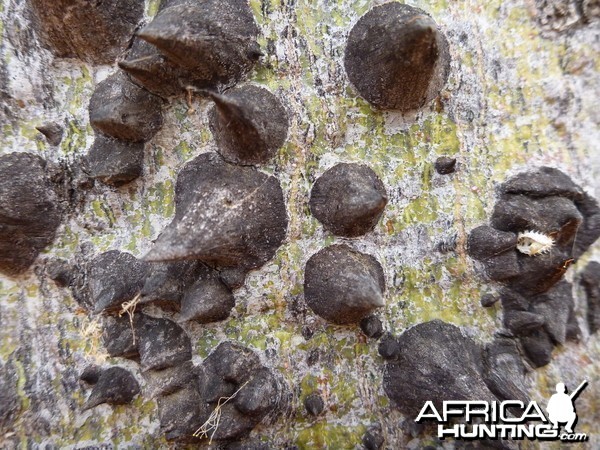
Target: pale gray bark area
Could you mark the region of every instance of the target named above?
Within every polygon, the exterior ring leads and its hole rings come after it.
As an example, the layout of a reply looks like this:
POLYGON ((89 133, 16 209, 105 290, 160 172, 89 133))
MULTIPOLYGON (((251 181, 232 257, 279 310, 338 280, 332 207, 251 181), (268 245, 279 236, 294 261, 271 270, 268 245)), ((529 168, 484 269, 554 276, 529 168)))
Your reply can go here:
MULTIPOLYGON (((263 36, 260 42, 264 58, 249 80, 268 86, 284 102, 292 121, 287 144, 265 171, 276 174, 283 184, 290 220, 287 239, 274 260, 249 275, 245 286, 235 292, 237 305, 231 318, 215 325, 188 325, 198 363, 223 339, 234 339, 258 350, 264 363, 284 376, 295 394, 286 416, 260 426, 253 432, 278 448, 359 448, 362 435, 371 424, 381 423, 387 448, 415 448, 434 443, 430 436, 413 437, 402 430, 403 417, 388 401, 381 384, 382 359, 377 354, 377 341, 366 339, 357 327, 331 327, 307 309, 302 296, 303 267, 309 257, 329 243, 348 241, 355 248, 378 257, 387 279, 386 307, 381 316, 387 330, 398 333, 413 325, 436 317, 463 326, 480 342, 489 341, 503 320, 499 306, 487 311, 478 304, 481 294, 497 288, 486 280, 464 250, 468 230, 486 221, 495 201, 494 187, 510 175, 541 164, 560 168, 596 198, 600 197, 600 143, 599 8, 593 1, 546 0, 474 1, 408 1, 430 12, 448 38, 452 60, 450 79, 439 99, 412 117, 374 111, 349 86, 342 64, 345 37, 359 16, 378 3, 365 0, 291 1, 250 1, 263 36), (386 184, 390 201, 377 228, 362 238, 348 240, 331 237, 310 214, 307 205, 310 189, 316 177, 339 161, 368 163, 386 184), (317 419, 307 416, 301 400, 317 389, 325 398, 325 412, 317 419), (432 168, 436 157, 449 154, 458 158, 458 172, 450 176, 437 175, 432 168), (457 237, 457 250, 445 254, 436 251, 437 244, 457 237), (309 341, 302 336, 304 326, 315 332, 309 341)), ((154 401, 141 396, 131 406, 111 407, 103 405, 82 414, 80 409, 88 394, 77 378, 89 363, 129 367, 144 388, 138 365, 126 360, 107 360, 98 337, 98 320, 80 309, 67 290, 60 289, 44 275, 44 262, 49 256, 84 261, 106 250, 120 249, 141 257, 173 215, 173 184, 183 164, 201 153, 214 150, 214 141, 208 130, 208 102, 194 99, 192 112, 184 101, 176 101, 167 109, 164 128, 146 146, 144 177, 120 189, 97 185, 73 207, 55 242, 28 273, 16 278, 0 277, 0 392, 12 392, 0 406, 0 448, 126 448, 164 448, 154 401)), ((0 152, 31 151, 52 161, 72 163, 91 146, 94 136, 88 123, 87 106, 95 85, 117 69, 109 66, 91 66, 72 59, 56 59, 40 45, 23 0, 0 0, 0 152), (65 137, 59 148, 48 145, 34 127, 50 120, 65 126, 65 137)), ((600 338, 587 333, 583 290, 575 285, 577 313, 583 332, 583 341, 556 350, 552 364, 529 374, 532 396, 544 404, 559 380, 573 387, 585 378, 591 383, 577 402, 580 419, 576 430, 590 434, 590 441, 579 448, 600 447, 600 338)), ((590 260, 600 260, 600 244, 596 243, 566 275, 572 281, 590 260)), ((154 0, 147 5, 149 15, 157 8, 154 0)))

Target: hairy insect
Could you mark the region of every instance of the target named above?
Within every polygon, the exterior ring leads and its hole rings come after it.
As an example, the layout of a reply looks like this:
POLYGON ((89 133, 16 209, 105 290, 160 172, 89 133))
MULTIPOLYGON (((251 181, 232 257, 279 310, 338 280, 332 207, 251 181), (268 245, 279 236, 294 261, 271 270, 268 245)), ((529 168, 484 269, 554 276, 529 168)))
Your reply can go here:
POLYGON ((517 250, 526 255, 533 256, 546 253, 551 250, 555 242, 553 238, 540 232, 534 231, 527 231, 523 232, 519 232, 517 238, 517 250))

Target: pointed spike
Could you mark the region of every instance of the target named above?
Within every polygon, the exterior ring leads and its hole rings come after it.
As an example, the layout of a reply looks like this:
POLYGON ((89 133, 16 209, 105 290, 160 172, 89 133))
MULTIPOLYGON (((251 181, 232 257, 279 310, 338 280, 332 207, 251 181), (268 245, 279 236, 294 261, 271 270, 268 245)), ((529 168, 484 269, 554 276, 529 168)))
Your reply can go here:
POLYGON ((143 57, 145 58, 140 58, 133 60, 122 60, 117 63, 118 67, 131 75, 146 75, 147 71, 143 63, 143 62, 151 57, 143 57))
POLYGON ((519 400, 526 404, 529 402, 526 385, 525 375, 527 371, 520 352, 517 340, 513 338, 501 337, 496 337, 493 341, 487 344, 484 349, 483 355, 484 381, 489 388, 499 399, 504 400, 512 399, 519 400))
POLYGON ((17 152, 0 155, 0 272, 9 275, 14 275, 25 272, 33 263, 40 252, 54 240, 56 230, 61 223, 64 210, 61 192, 50 176, 50 165, 42 157, 26 152, 17 152))
POLYGON ((229 86, 240 80, 252 67, 256 61, 255 51, 257 46, 256 39, 258 29, 249 6, 239 2, 239 7, 233 8, 226 2, 219 0, 207 0, 199 7, 192 4, 182 4, 166 8, 158 13, 152 22, 140 30, 137 35, 141 39, 154 45, 163 55, 176 64, 199 75, 200 84, 216 88, 229 86))
MULTIPOLYGON (((102 341, 106 350, 111 357, 122 357, 130 359, 138 359, 139 355, 137 343, 135 339, 131 321, 129 316, 126 314, 119 317, 107 317, 103 322, 102 341)), ((137 321, 137 314, 134 314, 134 328, 137 321)))
POLYGON ((61 142, 63 137, 64 131, 63 127, 57 123, 53 122, 47 122, 41 125, 37 126, 36 125, 36 129, 46 137, 48 143, 53 146, 58 146, 61 142))
POLYGON ((200 396, 194 380, 192 380, 181 389, 174 392, 168 395, 159 395, 157 399, 158 411, 161 431, 165 433, 165 438, 169 440, 189 443, 201 440, 194 437, 194 433, 207 421, 214 408, 203 400, 200 396))
POLYGON ((43 42, 45 48, 49 48, 57 57, 77 58, 94 65, 112 65, 118 56, 128 44, 129 40, 137 25, 144 18, 144 2, 139 0, 132 0, 81 2, 77 2, 70 0, 30 0, 28 4, 28 15, 32 13, 31 22, 36 28, 36 34, 43 42))
POLYGON ((254 417, 261 419, 276 406, 277 398, 277 383, 275 378, 269 369, 262 367, 253 373, 252 378, 241 388, 234 401, 237 409, 246 416, 254 417))
POLYGON ((88 365, 84 370, 79 377, 80 380, 90 385, 93 385, 97 383, 102 372, 102 370, 99 366, 95 365, 88 365))
POLYGON ((374 286, 371 290, 371 291, 370 295, 366 298, 370 299, 371 303, 374 307, 379 308, 385 306, 385 302, 384 297, 381 291, 378 286, 376 287, 374 286))
POLYGON ((241 111, 243 111, 243 106, 241 105, 231 97, 211 91, 205 91, 210 98, 214 101, 217 106, 217 108, 227 113, 231 112, 238 113, 241 117, 241 111))
POLYGON ((140 304, 156 304, 164 308, 172 310, 179 311, 181 302, 186 289, 195 282, 195 280, 207 270, 203 265, 196 261, 176 261, 178 262, 155 263, 150 264, 150 268, 145 280, 141 293, 140 304))
POLYGON ((144 393, 147 397, 152 399, 169 395, 184 389, 189 386, 193 386, 196 373, 196 369, 192 361, 187 361, 179 365, 161 370, 153 370, 145 371, 142 375, 146 382, 144 389, 144 393))
POLYGON ((100 132, 117 139, 129 142, 144 142, 152 138, 162 125, 162 103, 161 99, 136 85, 122 72, 118 72, 97 85, 90 101, 89 108, 90 122, 95 131, 100 132))
POLYGON ((203 367, 209 373, 216 374, 220 379, 230 383, 241 384, 248 380, 251 376, 261 366, 260 359, 256 353, 250 349, 237 342, 230 341, 226 341, 220 343, 208 356, 203 362, 203 367))
POLYGON ((374 339, 378 339, 382 336, 384 331, 383 326, 381 319, 375 315, 371 315, 364 318, 360 321, 360 327, 363 332, 366 336, 374 339))
POLYGON ((434 320, 413 326, 399 336, 393 357, 385 366, 383 387, 387 395, 403 414, 416 416, 426 401, 431 401, 435 404, 440 404, 448 398, 459 398, 463 400, 472 400, 497 401, 482 377, 482 348, 471 338, 465 335, 459 327, 438 320, 434 320), (441 384, 438 380, 445 380, 441 384))
POLYGON ((206 91, 208 96, 213 100, 219 113, 226 123, 228 127, 239 125, 234 122, 242 122, 241 127, 253 127, 252 122, 246 117, 244 105, 242 104, 233 97, 209 91, 206 91))
POLYGON ((196 282, 186 293, 181 303, 180 322, 194 320, 200 323, 210 323, 220 321, 226 319, 235 305, 235 299, 230 289, 220 281, 216 272, 211 270, 206 273, 200 278, 196 282))
POLYGON ((385 288, 383 270, 374 257, 356 251, 345 245, 333 245, 318 252, 309 259, 306 265, 304 286, 306 303, 318 315, 331 322, 338 324, 356 323, 373 312, 377 308, 384 306, 383 292, 385 288))
POLYGON ((100 255, 89 262, 87 270, 87 283, 95 313, 120 309, 123 302, 131 300, 139 293, 143 285, 148 267, 144 262, 140 261, 129 253, 113 250, 100 255))
POLYGON ((227 161, 244 164, 263 164, 273 157, 284 143, 287 136, 289 123, 286 111, 277 97, 264 88, 252 85, 247 85, 242 87, 232 89, 223 94, 211 94, 216 106, 209 114, 209 125, 217 143, 219 152, 227 161))
POLYGON ((348 237, 354 237, 362 235, 373 229, 380 219, 387 204, 387 195, 384 185, 377 175, 367 166, 359 164, 351 164, 341 163, 326 171, 315 183, 312 190, 309 205, 312 213, 324 226, 328 230, 337 235, 348 237))
POLYGON ((226 163, 218 155, 206 153, 201 155, 186 165, 177 178, 176 216, 158 238, 149 253, 143 258, 147 261, 163 261, 183 259, 198 259, 213 266, 252 269, 260 266, 272 257, 285 237, 287 225, 287 216, 281 187, 277 179, 251 168, 234 166, 226 163))
POLYGON ((378 189, 371 184, 365 184, 359 188, 362 190, 356 195, 348 200, 350 201, 345 205, 348 209, 347 214, 361 219, 370 221, 373 216, 380 216, 387 203, 387 194, 378 189))
POLYGON ((118 62, 119 67, 130 77, 131 81, 156 95, 166 99, 179 95, 184 94, 186 90, 186 86, 192 86, 196 85, 196 78, 193 73, 182 68, 176 65, 164 57, 155 46, 137 37, 136 37, 128 54, 126 59, 118 62))
POLYGON ((110 288, 101 292, 95 299, 95 306, 93 312, 94 314, 98 314, 108 309, 114 308, 120 306, 120 300, 115 301, 116 293, 114 289, 110 288))
POLYGON ((261 57, 265 55, 261 50, 259 43, 255 41, 253 42, 252 42, 247 51, 247 55, 251 60, 255 60, 257 61, 261 57))
POLYGON ((120 367, 111 367, 101 373, 88 399, 82 408, 84 410, 90 409, 103 403, 107 403, 113 405, 127 404, 131 402, 135 396, 140 393, 140 388, 138 383, 130 372, 120 367))
POLYGON ((344 64, 348 77, 360 95, 376 108, 406 111, 413 111, 420 108, 438 96, 448 77, 450 58, 446 38, 439 32, 433 19, 420 9, 395 2, 391 2, 373 8, 358 21, 349 34, 345 51, 344 64))
POLYGON ((142 174, 143 166, 144 147, 143 143, 131 143, 118 140, 102 135, 97 135, 93 145, 83 160, 84 167, 89 177, 117 187, 130 182, 136 179, 142 174))
POLYGON ((140 356, 140 363, 143 370, 161 370, 170 367, 176 366, 190 360, 192 356, 190 339, 183 329, 175 322, 167 319, 155 318, 142 314, 139 321, 136 325, 136 334, 139 341, 138 345, 140 356))
POLYGON ((162 28, 160 22, 155 19, 136 33, 137 37, 159 48, 168 48, 170 40, 174 35, 167 29, 162 28))
MULTIPOLYGON (((195 259, 206 260, 219 244, 227 245, 226 237, 221 236, 217 233, 210 231, 203 233, 193 233, 193 225, 196 220, 203 220, 202 214, 197 214, 197 210, 193 209, 184 213, 180 219, 175 218, 159 236, 150 250, 143 258, 144 261, 151 262, 162 262, 177 261, 189 259, 195 259)), ((211 221, 209 223, 218 224, 218 222, 211 221)))

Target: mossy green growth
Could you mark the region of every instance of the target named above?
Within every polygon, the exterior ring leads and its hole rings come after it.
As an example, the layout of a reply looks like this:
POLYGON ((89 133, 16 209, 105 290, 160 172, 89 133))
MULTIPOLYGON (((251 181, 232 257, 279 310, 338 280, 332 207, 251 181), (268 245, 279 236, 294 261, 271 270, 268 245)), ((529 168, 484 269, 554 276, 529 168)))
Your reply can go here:
POLYGON ((94 88, 94 84, 91 72, 87 65, 83 64, 79 65, 80 76, 64 80, 64 85, 69 86, 68 93, 68 108, 70 113, 75 116, 79 115, 82 109, 85 107, 84 100, 90 95, 94 88))
MULTIPOLYGON (((301 448, 358 448, 367 424, 390 403, 381 390, 381 361, 375 340, 368 340, 356 329, 317 324, 313 338, 305 340, 301 333, 312 312, 290 318, 291 304, 302 297, 304 263, 313 252, 340 240, 323 230, 306 206, 313 175, 322 171, 321 163, 339 161, 367 163, 380 176, 391 194, 384 218, 374 231, 350 245, 376 245, 389 278, 385 310, 381 312, 386 328, 397 335, 413 324, 436 318, 479 329, 487 337, 497 328, 499 309, 478 307, 483 282, 475 278, 469 259, 461 252, 439 255, 434 247, 442 233, 453 230, 463 240, 470 228, 486 220, 495 200, 494 186, 517 164, 529 163, 529 158, 550 154, 565 163, 589 158, 590 152, 576 136, 571 149, 564 145, 567 127, 553 120, 542 105, 560 101, 549 97, 544 86, 548 78, 563 80, 565 72, 575 76, 582 68, 579 58, 598 68, 593 46, 572 48, 568 39, 541 39, 536 23, 523 4, 507 6, 502 0, 479 2, 478 22, 493 24, 502 19, 503 26, 473 27, 474 39, 484 43, 483 48, 457 45, 453 48, 453 73, 443 97, 458 97, 454 104, 441 101, 439 111, 425 112, 411 124, 395 113, 375 111, 348 83, 343 68, 344 37, 354 22, 376 3, 369 0, 308 1, 250 0, 250 5, 261 29, 260 46, 267 55, 248 78, 273 90, 291 111, 291 135, 272 166, 260 168, 281 177, 290 216, 289 237, 270 264, 250 280, 246 287, 235 292, 237 304, 233 319, 193 329, 196 354, 204 358, 224 339, 234 339, 258 351, 273 347, 280 350, 273 369, 281 373, 297 394, 295 418, 283 418, 287 439, 301 448), (479 81, 481 109, 473 120, 462 120, 464 93, 459 86, 470 81, 469 75, 479 81), (323 417, 311 418, 302 413, 301 401, 315 390, 323 391, 328 406, 323 417), (391 253, 402 253, 404 238, 424 228, 430 241, 421 244, 415 260, 391 253), (441 155, 458 157, 458 173, 442 178, 432 170, 435 159, 441 155), (497 48, 499 62, 514 72, 496 79, 489 74, 487 48, 497 48), (358 405, 355 377, 359 372, 374 390, 367 400, 378 407, 358 405), (320 361, 306 370, 304 357, 316 351, 334 353, 332 368, 320 361), (454 116, 443 110, 451 104, 454 116)), ((172 123, 147 145, 153 181, 128 191, 93 191, 85 207, 85 216, 63 226, 47 255, 73 259, 82 244, 93 243, 95 253, 119 247, 138 254, 174 213, 174 181, 184 163, 202 151, 214 151, 212 138, 205 124, 205 104, 194 99, 194 113, 183 99, 171 107, 172 123)), ((60 447, 111 442, 117 447, 168 448, 159 430, 155 402, 139 399, 130 407, 110 408, 104 405, 81 421, 66 416, 52 431, 53 443, 60 447)), ((57 158, 82 152, 93 130, 85 124, 86 104, 94 87, 95 69, 75 63, 53 87, 61 110, 67 114, 68 125, 57 158)), ((419 0, 409 3, 430 12, 443 30, 474 14, 469 2, 419 0)), ((71 371, 78 362, 89 360, 90 341, 81 338, 80 324, 62 321, 59 349, 73 356, 64 363, 71 371)), ((2 125, 1 148, 22 150, 23 142, 37 139, 30 147, 41 149, 33 124, 39 124, 42 118, 37 116, 2 125)), ((21 287, 9 283, 0 287, 4 322, 15 324, 21 287)), ((10 358, 19 343, 2 335, 0 358, 10 358)), ((30 436, 22 423, 17 430, 22 442, 43 440, 39 435, 30 436)), ((161 3, 157 0, 146 1, 146 14, 153 16, 161 3)), ((74 391, 67 400, 82 405, 86 394, 74 391)), ((537 381, 547 394, 552 377, 545 376, 537 381)), ((20 394, 25 396, 26 372, 19 372, 20 394)), ((63 299, 68 315, 77 307, 66 295, 63 299)), ((44 326, 58 319, 49 313, 37 322, 44 326)), ((28 302, 41 295, 27 288, 28 302)), ((583 107, 576 120, 589 120, 583 107)), ((271 429, 264 427, 258 432, 272 438, 271 429)), ((6 60, 14 64, 16 56, 6 54, 6 60)), ((437 444, 424 439, 417 445, 437 444)), ((58 383, 50 386, 60 393, 58 383)))
POLYGON ((363 425, 355 426, 347 426, 331 423, 324 421, 319 421, 306 428, 299 431, 295 440, 295 444, 301 449, 327 449, 352 450, 357 448, 361 443, 363 435, 367 428, 363 425))
POLYGON ((160 182, 148 189, 148 192, 144 200, 143 211, 158 215, 165 217, 169 217, 173 216, 175 210, 174 193, 175 195, 174 187, 174 183, 169 180, 164 182, 160 182))
POLYGON ((62 151, 65 155, 82 153, 86 147, 87 143, 87 129, 79 126, 75 120, 70 120, 60 145, 62 151))
POLYGON ((160 0, 147 0, 146 5, 145 12, 148 17, 154 17, 157 13, 159 8, 162 1, 160 0))
POLYGON ((471 326, 475 325, 482 329, 492 330, 495 326, 494 319, 484 308, 479 307, 479 301, 481 294, 479 284, 475 282, 469 282, 462 276, 467 270, 460 258, 449 258, 443 264, 424 261, 414 267, 400 267, 396 270, 401 276, 403 282, 399 292, 392 292, 389 299, 390 317, 402 317, 401 321, 391 324, 393 328, 398 327, 397 332, 419 323, 435 319, 440 319, 461 326, 471 326), (452 277, 448 288, 442 288, 441 283, 445 271, 452 273, 452 277))

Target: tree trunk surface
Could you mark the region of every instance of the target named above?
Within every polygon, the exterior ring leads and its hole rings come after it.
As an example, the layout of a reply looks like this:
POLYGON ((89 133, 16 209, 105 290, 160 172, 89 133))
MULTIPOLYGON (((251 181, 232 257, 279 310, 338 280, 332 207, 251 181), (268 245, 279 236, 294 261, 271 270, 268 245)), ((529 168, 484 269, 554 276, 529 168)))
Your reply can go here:
MULTIPOLYGON (((599 20, 593 2, 561 0, 408 1, 431 14, 448 38, 452 63, 448 81, 439 98, 414 115, 375 111, 359 96, 346 77, 343 62, 346 37, 358 18, 380 2, 364 0, 250 0, 261 34, 262 58, 247 80, 266 86, 282 100, 290 116, 289 138, 274 160, 261 169, 278 177, 283 185, 289 220, 286 239, 273 260, 248 275, 245 285, 235 291, 236 305, 229 319, 208 325, 190 324, 183 326, 192 338, 194 363, 200 363, 220 341, 235 340, 266 356, 267 365, 286 379, 293 396, 284 415, 256 427, 252 434, 278 448, 358 449, 368 428, 379 423, 388 449, 441 446, 433 435, 406 432, 411 419, 402 415, 383 392, 383 359, 378 355, 377 340, 367 338, 357 326, 332 326, 307 308, 303 296, 304 265, 311 255, 333 242, 349 242, 352 247, 376 257, 383 267, 386 279, 385 306, 379 314, 385 330, 397 335, 414 325, 437 318, 462 327, 480 343, 489 342, 502 325, 501 307, 482 308, 480 296, 498 289, 466 253, 467 233, 476 226, 487 223, 497 197, 496 187, 511 175, 538 166, 558 167, 595 198, 600 197, 599 20), (385 183, 390 201, 374 231, 352 240, 334 237, 309 213, 308 200, 315 179, 338 162, 359 162, 369 165, 385 183), (324 398, 325 410, 318 418, 307 415, 302 401, 315 390, 324 398), (440 155, 457 158, 457 171, 449 176, 436 173, 433 164, 440 155), (439 244, 456 241, 456 248, 439 252, 439 244)), ((173 101, 165 110, 164 127, 145 145, 144 172, 140 179, 117 189, 97 183, 71 207, 53 242, 24 275, 0 278, 0 396, 7 419, 0 423, 0 448, 169 448, 160 430, 156 401, 141 395, 130 405, 81 410, 89 391, 78 378, 89 364, 127 367, 144 387, 140 366, 129 360, 107 357, 98 332, 100 318, 83 311, 67 289, 59 288, 43 270, 50 257, 84 262, 103 252, 119 248, 141 258, 174 215, 174 184, 181 167, 201 153, 216 151, 208 125, 209 102, 197 96, 173 101)), ((117 70, 116 66, 93 66, 76 59, 56 58, 42 46, 24 0, 0 0, 0 153, 31 151, 53 162, 72 165, 89 149, 95 137, 88 120, 88 103, 96 84, 117 70), (60 146, 50 146, 35 127, 49 121, 59 122, 66 130, 60 146)), ((578 431, 588 433, 590 440, 573 448, 600 448, 600 337, 587 331, 584 292, 574 283, 576 311, 583 333, 582 340, 556 348, 550 365, 529 372, 530 396, 544 404, 560 380, 572 387, 587 379, 590 383, 577 402, 578 431)), ((574 280, 590 261, 600 259, 598 242, 567 271, 567 280, 574 280)), ((147 0, 145 14, 148 21, 158 8, 157 0, 147 0)), ((543 443, 524 442, 523 448, 546 448, 543 443)))

